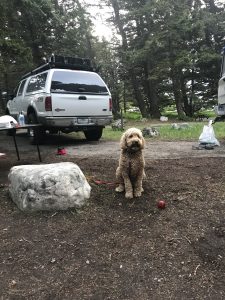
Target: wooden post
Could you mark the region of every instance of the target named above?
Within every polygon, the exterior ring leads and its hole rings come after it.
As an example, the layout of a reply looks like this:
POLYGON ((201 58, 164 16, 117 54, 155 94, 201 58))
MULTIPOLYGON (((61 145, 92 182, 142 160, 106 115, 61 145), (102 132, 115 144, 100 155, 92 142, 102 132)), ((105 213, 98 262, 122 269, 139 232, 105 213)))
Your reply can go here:
POLYGON ((124 130, 124 126, 123 115, 122 108, 121 110, 121 129, 124 130))

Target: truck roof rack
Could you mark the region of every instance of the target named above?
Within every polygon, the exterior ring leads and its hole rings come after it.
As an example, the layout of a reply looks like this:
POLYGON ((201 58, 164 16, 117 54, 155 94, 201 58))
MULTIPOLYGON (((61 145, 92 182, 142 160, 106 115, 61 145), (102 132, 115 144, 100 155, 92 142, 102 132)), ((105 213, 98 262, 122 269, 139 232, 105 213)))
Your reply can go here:
POLYGON ((38 67, 22 76, 22 80, 30 76, 37 74, 46 70, 54 68, 67 69, 77 70, 94 71, 92 66, 91 63, 90 59, 86 58, 72 57, 56 55, 53 54, 48 60, 46 63, 38 67))

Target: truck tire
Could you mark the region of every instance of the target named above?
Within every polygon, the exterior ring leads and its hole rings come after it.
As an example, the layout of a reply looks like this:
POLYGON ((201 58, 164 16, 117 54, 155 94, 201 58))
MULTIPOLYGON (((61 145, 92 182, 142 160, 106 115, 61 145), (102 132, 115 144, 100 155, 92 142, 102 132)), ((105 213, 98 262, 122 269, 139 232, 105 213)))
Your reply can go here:
MULTIPOLYGON (((36 145, 37 143, 42 145, 45 139, 45 130, 42 128, 35 128, 35 132, 34 129, 28 129, 28 132, 31 144, 36 145)), ((32 112, 28 114, 28 124, 36 124, 38 123, 37 118, 35 114, 35 113, 32 112)))
POLYGON ((84 134, 87 140, 90 141, 97 141, 101 138, 102 134, 103 128, 98 128, 96 129, 91 129, 87 131, 84 131, 84 134))

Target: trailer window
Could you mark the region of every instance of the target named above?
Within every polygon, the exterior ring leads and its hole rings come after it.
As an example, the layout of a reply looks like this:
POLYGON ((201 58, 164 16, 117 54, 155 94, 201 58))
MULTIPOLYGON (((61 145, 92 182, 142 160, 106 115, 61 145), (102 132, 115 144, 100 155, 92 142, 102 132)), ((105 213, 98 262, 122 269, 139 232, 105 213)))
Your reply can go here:
POLYGON ((223 54, 222 62, 221 71, 221 78, 224 74, 225 76, 225 54, 223 54))

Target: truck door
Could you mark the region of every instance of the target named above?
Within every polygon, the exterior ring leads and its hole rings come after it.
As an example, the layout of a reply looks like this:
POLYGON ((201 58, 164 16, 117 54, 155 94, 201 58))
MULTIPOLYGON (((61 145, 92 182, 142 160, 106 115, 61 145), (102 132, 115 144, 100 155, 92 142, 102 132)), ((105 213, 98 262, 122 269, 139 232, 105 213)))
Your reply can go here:
POLYGON ((18 87, 18 89, 16 89, 15 96, 10 102, 10 113, 16 120, 19 113, 22 109, 22 103, 24 91, 24 87, 26 82, 26 80, 22 80, 24 81, 21 81, 18 87))

